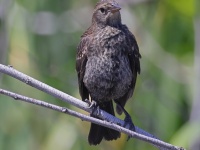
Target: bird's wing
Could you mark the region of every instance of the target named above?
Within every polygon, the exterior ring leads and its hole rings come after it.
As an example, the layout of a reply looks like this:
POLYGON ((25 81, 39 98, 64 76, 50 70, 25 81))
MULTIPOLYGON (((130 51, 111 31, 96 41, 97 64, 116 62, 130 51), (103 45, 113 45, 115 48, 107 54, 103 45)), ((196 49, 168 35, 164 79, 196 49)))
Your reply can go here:
MULTIPOLYGON (((140 60, 141 56, 139 52, 139 48, 136 40, 134 36, 128 29, 124 24, 123 27, 123 32, 125 33, 126 37, 126 43, 127 49, 126 47, 128 58, 130 63, 130 67, 133 75, 132 78, 132 80, 129 91, 124 95, 120 98, 116 100, 115 101, 123 107, 124 107, 127 101, 133 94, 133 93, 135 86, 138 72, 139 74, 140 72, 140 60)), ((122 109, 117 104, 117 110, 118 114, 120 114, 122 113, 122 109)))
POLYGON ((130 96, 131 96, 135 87, 136 80, 137 78, 137 74, 141 73, 140 72, 140 60, 141 56, 139 52, 139 48, 136 40, 134 35, 130 32, 126 26, 124 24, 124 30, 126 34, 126 40, 128 44, 128 57, 130 64, 131 69, 133 76, 131 87, 132 90, 130 92, 130 96))
POLYGON ((83 101, 85 101, 85 99, 89 99, 89 93, 83 82, 84 75, 85 73, 85 69, 87 61, 87 51, 89 43, 89 38, 84 34, 81 38, 81 40, 77 48, 76 63, 76 69, 78 76, 79 91, 83 101))

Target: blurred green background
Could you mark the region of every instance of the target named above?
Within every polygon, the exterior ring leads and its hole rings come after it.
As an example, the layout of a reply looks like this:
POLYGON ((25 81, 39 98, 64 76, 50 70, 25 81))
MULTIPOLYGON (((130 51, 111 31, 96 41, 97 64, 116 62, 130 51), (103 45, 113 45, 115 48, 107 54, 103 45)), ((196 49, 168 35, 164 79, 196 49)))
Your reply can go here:
MULTIPOLYGON (((137 39, 142 57, 141 62, 141 73, 138 77, 137 83, 134 95, 127 103, 126 108, 131 115, 136 125, 165 141, 192 150, 200 150, 200 94, 199 90, 200 80, 200 18, 197 6, 200 6, 197 1, 193 0, 121 0, 119 2, 122 7, 121 13, 123 21, 135 35, 137 39)), ((93 9, 97 1, 87 0, 82 1, 74 0, 0 0, 0 63, 12 66, 18 70, 75 97, 80 98, 78 91, 77 78, 75 68, 75 62, 76 48, 80 40, 80 35, 90 26, 93 9)), ((108 142, 103 141, 101 144, 95 147, 91 146, 87 143, 87 137, 90 126, 88 122, 84 122, 79 119, 37 106, 19 101, 15 101, 5 96, 0 95, 0 150, 73 150, 94 149, 101 150, 105 149, 128 150, 155 150, 156 148, 147 143, 134 139, 126 141, 127 136, 124 135, 116 141, 108 142)), ((76 108, 58 100, 10 77, 0 74, 0 87, 23 95, 43 100, 48 102, 67 107, 80 112, 84 112, 76 108)))

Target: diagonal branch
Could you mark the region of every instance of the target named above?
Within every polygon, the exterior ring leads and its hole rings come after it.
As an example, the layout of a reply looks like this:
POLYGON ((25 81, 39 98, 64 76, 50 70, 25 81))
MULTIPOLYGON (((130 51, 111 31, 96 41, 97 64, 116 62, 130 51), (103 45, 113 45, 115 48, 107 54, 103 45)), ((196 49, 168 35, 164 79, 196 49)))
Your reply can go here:
MULTIPOLYGON (((21 100, 24 101, 38 105, 51 109, 65 113, 69 114, 76 117, 80 118, 83 120, 95 123, 124 133, 133 137, 150 143, 162 150, 184 150, 184 149, 164 142, 160 140, 159 140, 154 136, 138 127, 136 127, 136 131, 134 132, 126 128, 124 128, 125 124, 126 123, 122 120, 113 116, 102 110, 98 110, 98 113, 96 113, 102 120, 88 116, 82 114, 71 110, 66 108, 51 104, 31 98, 30 98, 14 93, 4 90, 0 89, 0 94, 3 94, 12 97, 17 100, 21 100)), ((0 64, 0 72, 1 72, 8 75, 13 77, 29 85, 45 92, 55 97, 73 105, 86 111, 90 113, 92 112, 92 108, 88 107, 88 104, 67 94, 47 85, 20 72, 14 69, 10 66, 7 66, 0 64)))

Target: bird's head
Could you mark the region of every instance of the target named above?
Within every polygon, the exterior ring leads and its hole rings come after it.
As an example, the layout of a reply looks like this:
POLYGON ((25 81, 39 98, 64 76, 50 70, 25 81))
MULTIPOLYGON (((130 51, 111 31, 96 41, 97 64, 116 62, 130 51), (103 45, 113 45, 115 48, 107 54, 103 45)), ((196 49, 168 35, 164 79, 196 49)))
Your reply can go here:
POLYGON ((117 2, 113 0, 100 0, 102 1, 98 2, 94 10, 92 21, 92 22, 97 24, 99 26, 103 27, 108 25, 111 26, 118 27, 116 26, 121 25, 121 20, 120 9, 121 9, 117 2))

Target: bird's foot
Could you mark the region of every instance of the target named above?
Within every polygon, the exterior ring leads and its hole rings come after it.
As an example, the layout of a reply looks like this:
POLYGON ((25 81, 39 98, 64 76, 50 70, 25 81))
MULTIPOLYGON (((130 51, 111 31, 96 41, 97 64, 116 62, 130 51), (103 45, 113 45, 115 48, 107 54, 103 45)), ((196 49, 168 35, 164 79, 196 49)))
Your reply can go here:
POLYGON ((90 101, 87 99, 86 98, 85 102, 88 103, 89 107, 88 108, 92 109, 91 116, 95 116, 98 115, 99 111, 99 107, 97 103, 94 101, 90 101))
MULTIPOLYGON (((126 115, 124 120, 125 122, 125 127, 127 127, 127 125, 130 130, 135 131, 135 126, 130 115, 127 113, 124 114, 126 115)), ((127 141, 131 138, 130 134, 127 139, 127 141)))
POLYGON ((90 100, 86 99, 83 101, 86 102, 88 104, 88 108, 91 108, 92 106, 91 107, 92 103, 90 100))
MULTIPOLYGON (((135 125, 134 125, 131 117, 127 111, 120 105, 118 104, 121 108, 125 115, 124 123, 125 121, 124 127, 129 129, 133 131, 135 131, 135 125)), ((132 137, 130 136, 128 136, 127 141, 132 137)))

